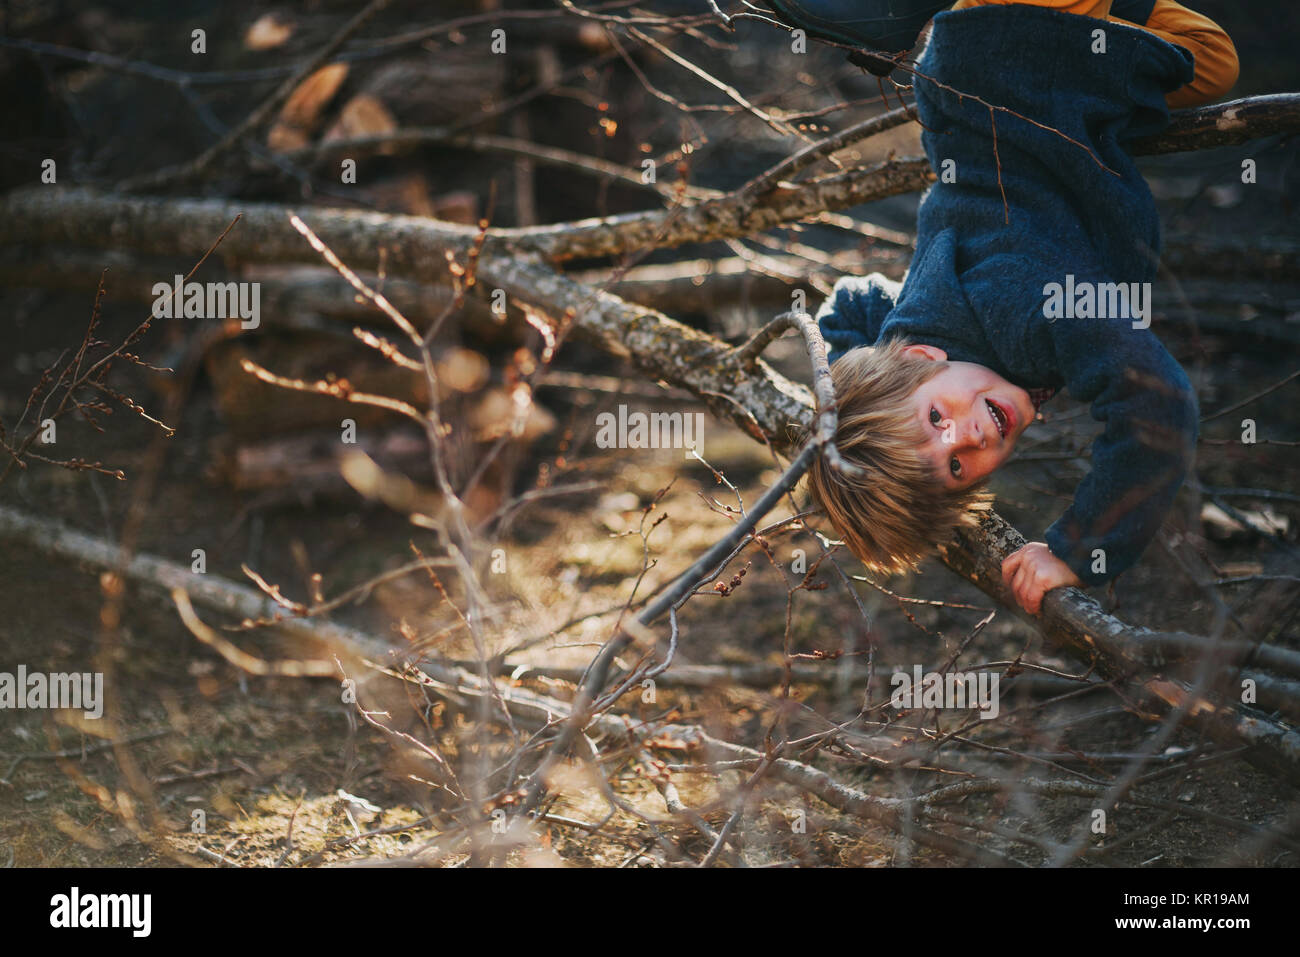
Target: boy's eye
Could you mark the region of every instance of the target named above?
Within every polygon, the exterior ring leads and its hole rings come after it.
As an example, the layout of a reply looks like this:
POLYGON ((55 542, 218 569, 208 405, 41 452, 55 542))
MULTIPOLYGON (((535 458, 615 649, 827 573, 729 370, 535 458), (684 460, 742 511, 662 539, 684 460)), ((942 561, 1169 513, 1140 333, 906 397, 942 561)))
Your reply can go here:
POLYGON ((961 466, 959 461, 955 456, 950 459, 950 471, 955 476, 960 477, 961 473, 961 466))
POLYGON ((942 419, 937 409, 931 408, 929 416, 931 424, 937 426, 941 425, 942 419))

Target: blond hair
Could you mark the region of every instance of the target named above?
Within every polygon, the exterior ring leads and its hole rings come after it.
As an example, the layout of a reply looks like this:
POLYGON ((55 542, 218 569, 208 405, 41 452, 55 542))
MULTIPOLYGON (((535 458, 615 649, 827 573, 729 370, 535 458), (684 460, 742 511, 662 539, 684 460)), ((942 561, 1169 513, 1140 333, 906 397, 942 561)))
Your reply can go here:
POLYGON ((927 436, 912 403, 914 390, 947 367, 947 361, 936 361, 903 352, 910 342, 904 338, 894 338, 877 346, 852 349, 830 368, 839 411, 835 443, 844 459, 861 469, 863 474, 849 478, 818 455, 808 472, 808 489, 850 551, 872 571, 890 574, 915 570, 921 561, 949 539, 955 526, 973 524, 993 499, 980 482, 966 489, 949 488, 921 453, 927 436))

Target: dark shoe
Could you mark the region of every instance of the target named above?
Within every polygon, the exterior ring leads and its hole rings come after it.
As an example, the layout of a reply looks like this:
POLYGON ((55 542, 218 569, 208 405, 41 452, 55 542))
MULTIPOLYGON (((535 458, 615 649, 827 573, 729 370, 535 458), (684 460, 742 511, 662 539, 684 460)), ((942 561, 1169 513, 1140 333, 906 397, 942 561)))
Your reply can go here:
POLYGON ((892 71, 894 65, 891 56, 909 51, 915 44, 921 30, 934 15, 951 6, 952 0, 941 2, 934 0, 766 0, 781 19, 815 37, 861 48, 867 52, 850 55, 850 60, 882 76, 892 71))

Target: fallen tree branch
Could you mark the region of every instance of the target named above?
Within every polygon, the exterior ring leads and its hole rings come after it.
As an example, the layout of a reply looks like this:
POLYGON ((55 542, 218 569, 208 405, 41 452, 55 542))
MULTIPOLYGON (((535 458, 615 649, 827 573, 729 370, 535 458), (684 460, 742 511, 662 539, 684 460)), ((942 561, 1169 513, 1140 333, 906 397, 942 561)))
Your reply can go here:
POLYGON ((1206 149, 1239 144, 1252 139, 1300 131, 1300 93, 1284 93, 1243 98, 1223 103, 1174 112, 1168 127, 1158 135, 1137 140, 1132 146, 1134 154, 1147 155, 1206 149))
MULTIPOLYGON (((758 200, 732 193, 690 205, 544 226, 489 229, 482 255, 533 253, 553 261, 614 256, 724 238, 739 238, 817 215, 925 188, 934 178, 924 157, 890 161, 867 170, 852 170, 758 200)), ((159 236, 146 237, 138 234, 152 227, 174 237, 191 216, 204 217, 221 200, 161 199, 146 197, 115 197, 82 190, 52 190, 42 187, 11 193, 2 205, 16 213, 35 205, 38 218, 0 232, 0 241, 41 240, 98 245, 87 216, 101 224, 117 223, 119 239, 146 240, 152 253, 174 252, 159 236)), ((363 266, 371 257, 355 257, 346 232, 370 216, 372 225, 385 220, 390 243, 390 265, 399 275, 420 276, 419 267, 443 261, 447 252, 463 256, 479 236, 477 228, 424 218, 312 208, 313 227, 344 260, 363 266)), ((247 239, 276 232, 280 207, 261 204, 239 204, 246 210, 247 239), (271 221, 259 216, 269 210, 271 221)), ((284 245, 267 248, 258 261, 298 261, 302 253, 284 245)))
MULTIPOLYGON (((1157 714, 1169 708, 1188 707, 1188 724, 1201 728, 1217 740, 1250 745, 1257 749, 1248 759, 1300 781, 1300 731, 1234 704, 1220 704, 1203 699, 1191 700, 1190 684, 1157 674, 1152 677, 1142 655, 1142 644, 1161 644, 1160 633, 1126 623, 1104 612, 1096 601, 1076 588, 1060 588, 1047 593, 1037 625, 1048 640, 1096 668, 1103 676, 1121 681, 1123 688, 1139 706, 1157 714)), ((1011 608, 1016 604, 1002 583, 1001 561, 1025 543, 1024 538, 998 515, 986 512, 977 526, 956 531, 954 542, 943 551, 944 564, 1011 608)))
POLYGON ((777 186, 782 180, 821 160, 831 153, 853 143, 887 131, 917 118, 915 107, 901 107, 852 125, 791 155, 767 171, 752 179, 740 188, 742 193, 758 195, 777 186))

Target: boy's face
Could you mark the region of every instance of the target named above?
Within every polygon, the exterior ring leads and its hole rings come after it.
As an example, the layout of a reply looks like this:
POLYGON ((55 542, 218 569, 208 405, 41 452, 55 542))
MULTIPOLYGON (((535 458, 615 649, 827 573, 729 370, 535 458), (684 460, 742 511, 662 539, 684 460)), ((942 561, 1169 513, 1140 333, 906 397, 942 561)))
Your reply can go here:
MULTIPOLYGON (((1029 393, 984 366, 974 363, 950 361, 947 367, 917 388, 912 395, 916 414, 928 437, 922 451, 944 483, 952 488, 966 488, 988 476, 1008 459, 1018 438, 1036 415, 1029 393)), ((936 361, 946 360, 946 352, 935 347, 918 344, 907 347, 907 353, 936 361)))

